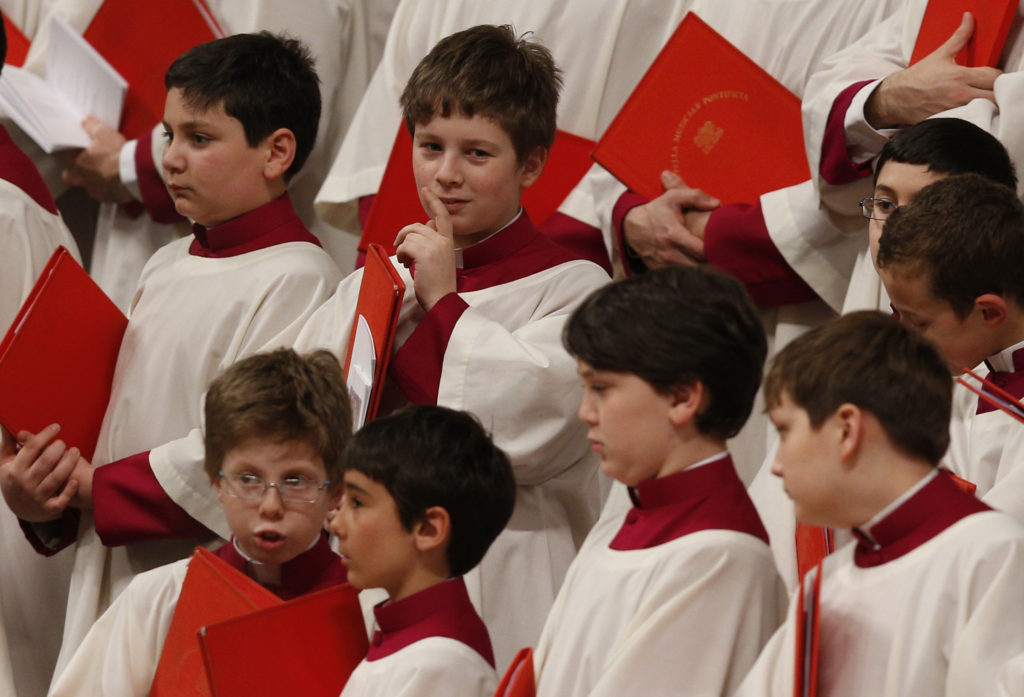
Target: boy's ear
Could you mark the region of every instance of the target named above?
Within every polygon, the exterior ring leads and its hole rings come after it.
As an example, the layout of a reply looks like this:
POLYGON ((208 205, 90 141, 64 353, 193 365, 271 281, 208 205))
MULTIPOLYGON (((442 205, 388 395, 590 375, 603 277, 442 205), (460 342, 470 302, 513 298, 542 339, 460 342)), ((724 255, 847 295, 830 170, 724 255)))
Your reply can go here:
POLYGON ((836 422, 837 434, 839 441, 839 451, 845 465, 851 464, 854 457, 860 448, 864 433, 864 413, 861 408, 851 403, 844 403, 839 406, 834 415, 836 422))
POLYGON ((690 384, 672 388, 669 412, 669 419, 674 426, 681 426, 693 420, 696 416, 705 406, 705 402, 709 395, 701 382, 697 380, 690 384))
POLYGON ((979 310, 981 318, 986 325, 992 328, 997 328, 1003 325, 1009 317, 1009 311, 1006 300, 1000 295, 991 293, 987 293, 977 297, 974 302, 974 307, 979 310))
POLYGON ((426 510, 423 517, 419 522, 414 524, 413 532, 415 544, 418 551, 425 552, 441 548, 448 543, 451 527, 449 512, 441 506, 433 506, 426 510))
POLYGON ((289 128, 278 128, 263 140, 267 148, 267 153, 264 168, 264 175, 269 180, 281 179, 290 167, 295 157, 297 145, 294 133, 289 128))
POLYGON ((527 188, 534 184, 542 172, 548 156, 548 149, 538 146, 528 155, 520 166, 519 171, 520 184, 523 189, 527 188))

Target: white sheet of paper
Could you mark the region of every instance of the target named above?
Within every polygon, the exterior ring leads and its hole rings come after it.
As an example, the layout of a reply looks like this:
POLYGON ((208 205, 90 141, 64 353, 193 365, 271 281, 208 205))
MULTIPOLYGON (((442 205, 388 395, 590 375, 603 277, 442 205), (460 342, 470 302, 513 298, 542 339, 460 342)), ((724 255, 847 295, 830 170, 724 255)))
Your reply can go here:
POLYGON ((350 358, 348 373, 346 379, 353 410, 353 429, 357 430, 362 427, 366 420, 376 367, 376 357, 374 343, 370 328, 364 316, 359 315, 350 358))

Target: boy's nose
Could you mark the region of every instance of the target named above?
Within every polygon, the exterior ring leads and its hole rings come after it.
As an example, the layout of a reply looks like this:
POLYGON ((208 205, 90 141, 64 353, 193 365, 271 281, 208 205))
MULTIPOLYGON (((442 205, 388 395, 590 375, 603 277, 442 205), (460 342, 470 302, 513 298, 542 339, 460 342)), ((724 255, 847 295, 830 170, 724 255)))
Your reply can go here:
POLYGON ((782 478, 783 474, 783 469, 781 464, 776 457, 772 462, 770 469, 771 472, 774 476, 782 478))
POLYGON ((180 155, 180 150, 173 140, 167 144, 163 153, 162 160, 162 165, 164 169, 170 172, 178 172, 182 170, 184 165, 183 159, 180 155))
POLYGON ((284 503, 280 493, 277 487, 268 486, 264 492, 259 504, 259 509, 262 516, 275 518, 280 517, 283 513, 284 507, 284 503))
POLYGON ((577 413, 580 420, 589 425, 594 425, 596 422, 596 411, 593 406, 592 401, 587 391, 584 391, 577 413))
POLYGON ((461 170, 457 155, 446 153, 439 165, 436 176, 437 181, 443 186, 448 187, 456 186, 460 184, 462 180, 461 170))

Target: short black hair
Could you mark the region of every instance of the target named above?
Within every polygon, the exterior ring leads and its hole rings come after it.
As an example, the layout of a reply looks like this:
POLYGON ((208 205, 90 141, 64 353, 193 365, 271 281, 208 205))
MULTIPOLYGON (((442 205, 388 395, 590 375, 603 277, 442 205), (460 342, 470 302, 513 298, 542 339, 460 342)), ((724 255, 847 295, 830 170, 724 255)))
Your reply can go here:
POLYGON ((295 158, 284 176, 288 180, 300 171, 315 143, 321 108, 319 81, 310 52, 302 42, 283 34, 277 35, 264 31, 254 34, 238 34, 199 45, 187 51, 174 61, 165 74, 166 89, 181 88, 185 100, 191 107, 205 110, 222 103, 226 114, 242 122, 248 144, 253 148, 278 128, 287 128, 296 136, 295 158))
POLYGON ((748 419, 759 386, 767 350, 766 336, 759 315, 741 283, 732 277, 704 268, 668 267, 647 272, 594 290, 573 314, 564 329, 563 343, 570 354, 598 370, 636 374, 661 393, 700 380, 709 394, 708 406, 697 415, 696 426, 703 433, 727 438, 736 434, 748 419))
POLYGON ((887 161, 916 165, 924 165, 931 171, 950 175, 974 172, 1015 190, 1017 182, 1014 166, 1005 147, 997 138, 970 122, 956 118, 931 118, 909 127, 897 134, 884 145, 876 163, 873 183, 877 183, 878 175, 887 161))
POLYGON ((462 575, 478 564, 493 541, 504 528, 511 516, 516 496, 515 482, 508 457, 494 443, 475 417, 468 413, 432 405, 410 407, 370 422, 357 432, 346 458, 345 469, 359 472, 385 488, 395 501, 401 525, 408 530, 421 520, 429 507, 440 506, 448 512, 451 522, 447 556, 450 576, 462 575))

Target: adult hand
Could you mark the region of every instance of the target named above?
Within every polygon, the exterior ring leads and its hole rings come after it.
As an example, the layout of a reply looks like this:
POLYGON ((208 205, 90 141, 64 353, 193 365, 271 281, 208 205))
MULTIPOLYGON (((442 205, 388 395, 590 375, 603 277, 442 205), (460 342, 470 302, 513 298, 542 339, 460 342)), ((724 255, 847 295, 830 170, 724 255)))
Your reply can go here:
POLYGON ((121 182, 119 158, 121 149, 126 139, 117 131, 104 124, 93 116, 87 116, 82 123, 83 127, 92 139, 90 145, 78 153, 70 165, 62 174, 63 179, 68 185, 84 187, 91 197, 101 202, 126 203, 132 200, 133 196, 121 182))
POLYGON ((440 198, 426 187, 422 187, 421 192, 432 219, 425 224, 416 223, 405 226, 397 235, 395 242, 398 261, 408 268, 415 266, 414 287, 417 300, 427 312, 445 295, 456 292, 456 260, 452 225, 448 212, 440 198))
POLYGON ((662 195, 645 204, 631 209, 624 218, 624 233, 626 241, 649 269, 672 265, 695 266, 705 261, 704 251, 703 232, 709 212, 720 205, 719 200, 698 189, 687 186, 684 181, 671 171, 663 171, 661 178, 666 190, 662 195), (690 229, 688 223, 695 225, 696 229, 690 229))
POLYGON ((1002 72, 992 67, 965 67, 956 63, 956 56, 967 44, 976 28, 972 14, 964 12, 961 24, 941 46, 915 64, 884 79, 869 97, 865 106, 865 113, 868 123, 876 129, 913 125, 937 113, 966 104, 977 97, 994 101, 994 81, 1002 72))
POLYGON ((79 482, 71 477, 80 459, 78 448, 67 448, 62 440, 53 440, 59 432, 59 426, 54 424, 33 435, 25 430, 17 434, 16 442, 22 444, 19 448, 13 440, 7 441, 11 434, 5 430, 3 434, 5 443, 0 461, 0 489, 11 511, 19 518, 28 522, 43 522, 59 518, 78 490, 79 482))

